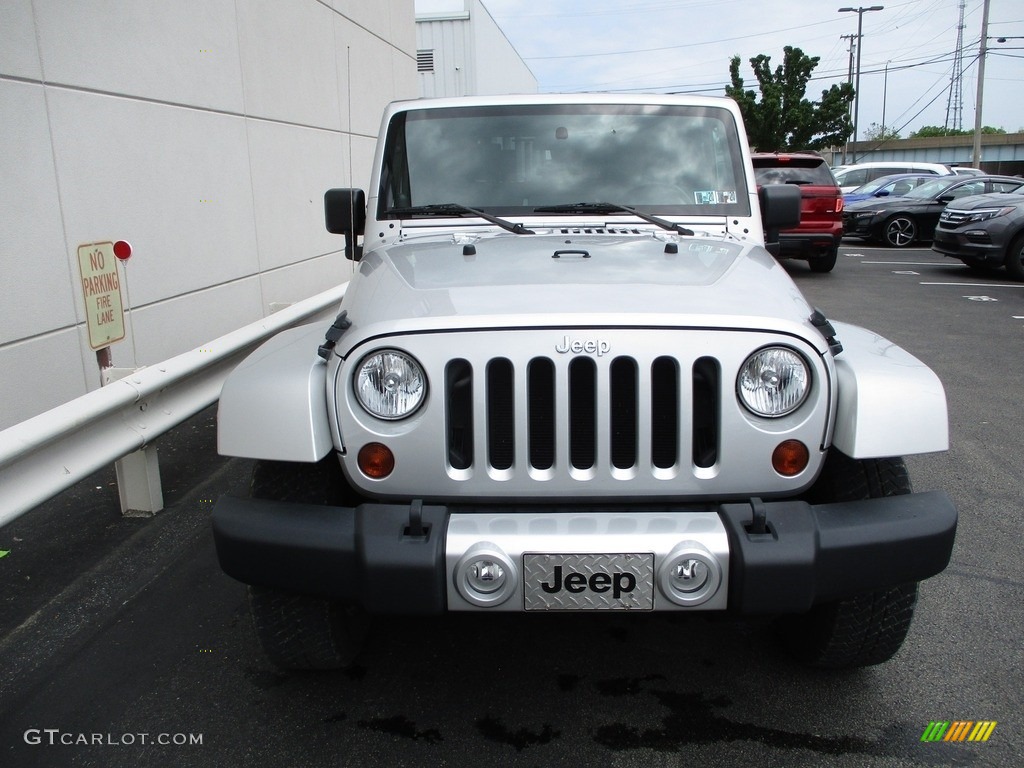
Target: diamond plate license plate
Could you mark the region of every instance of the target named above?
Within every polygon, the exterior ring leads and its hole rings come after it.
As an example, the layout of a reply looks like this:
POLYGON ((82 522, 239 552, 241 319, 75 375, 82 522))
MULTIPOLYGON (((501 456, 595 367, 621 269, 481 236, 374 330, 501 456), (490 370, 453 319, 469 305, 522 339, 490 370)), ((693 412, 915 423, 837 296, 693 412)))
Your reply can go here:
POLYGON ((644 554, 523 554, 525 610, 653 610, 654 578, 654 555, 644 554))

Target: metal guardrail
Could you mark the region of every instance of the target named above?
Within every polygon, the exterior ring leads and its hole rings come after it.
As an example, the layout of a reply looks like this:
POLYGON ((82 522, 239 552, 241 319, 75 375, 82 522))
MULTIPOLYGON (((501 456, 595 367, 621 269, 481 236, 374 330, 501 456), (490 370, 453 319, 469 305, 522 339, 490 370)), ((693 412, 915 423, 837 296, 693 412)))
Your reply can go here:
POLYGON ((0 527, 101 468, 150 445, 153 440, 218 400, 223 382, 232 369, 257 346, 281 330, 332 313, 347 289, 346 282, 212 341, 203 346, 157 364, 145 367, 109 384, 0 432, 0 527))

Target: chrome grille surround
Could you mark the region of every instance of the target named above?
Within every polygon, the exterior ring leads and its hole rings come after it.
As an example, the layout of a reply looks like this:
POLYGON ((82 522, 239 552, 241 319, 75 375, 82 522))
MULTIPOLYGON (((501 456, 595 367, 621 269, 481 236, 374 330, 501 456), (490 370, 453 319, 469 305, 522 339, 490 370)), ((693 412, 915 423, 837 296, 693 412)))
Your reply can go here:
POLYGON ((958 210, 946 208, 939 217, 939 224, 944 228, 955 229, 969 219, 974 211, 962 210, 958 210))
POLYGON ((391 499, 464 500, 584 500, 717 499, 792 494, 810 485, 817 473, 835 405, 833 361, 808 343, 789 334, 742 330, 637 328, 558 328, 436 332, 388 336, 359 344, 337 368, 331 405, 336 445, 343 446, 343 464, 352 484, 371 497, 391 499), (410 419, 388 423, 368 416, 353 399, 350 364, 379 346, 407 350, 424 365, 431 388, 427 403, 410 419), (736 372, 750 353, 767 345, 786 345, 803 355, 811 370, 811 391, 805 403, 794 413, 778 419, 757 418, 739 405, 735 393, 736 372), (396 455, 395 471, 385 480, 370 480, 356 470, 353 459, 363 443, 384 441, 396 455), (772 450, 784 439, 801 439, 811 451, 811 465, 794 478, 783 478, 770 467, 772 450))

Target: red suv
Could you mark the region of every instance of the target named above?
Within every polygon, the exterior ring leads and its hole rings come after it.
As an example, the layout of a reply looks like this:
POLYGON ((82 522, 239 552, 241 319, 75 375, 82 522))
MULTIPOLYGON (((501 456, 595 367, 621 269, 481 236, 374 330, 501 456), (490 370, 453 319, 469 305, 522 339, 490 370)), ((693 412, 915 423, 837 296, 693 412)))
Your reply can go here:
POLYGON ((835 265, 843 232, 843 199, 841 191, 828 165, 822 157, 809 153, 753 153, 752 158, 756 179, 759 186, 774 184, 792 184, 800 186, 802 201, 799 227, 780 232, 780 257, 807 260, 813 272, 830 272, 835 265))

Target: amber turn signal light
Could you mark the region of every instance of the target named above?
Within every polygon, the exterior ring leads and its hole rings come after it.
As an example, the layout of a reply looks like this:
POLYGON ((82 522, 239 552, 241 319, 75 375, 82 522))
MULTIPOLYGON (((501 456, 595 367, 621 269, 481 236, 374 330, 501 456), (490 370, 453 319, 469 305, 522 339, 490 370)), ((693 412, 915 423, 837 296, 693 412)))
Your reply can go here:
POLYGON ((784 477, 792 477, 802 472, 807 466, 809 462, 809 450, 803 443, 797 440, 786 440, 779 444, 772 453, 772 465, 775 471, 784 477))
POLYGON ((390 475, 394 469, 395 459, 391 450, 385 445, 378 443, 368 443, 359 450, 357 459, 359 468, 363 474, 372 479, 383 479, 390 475))

